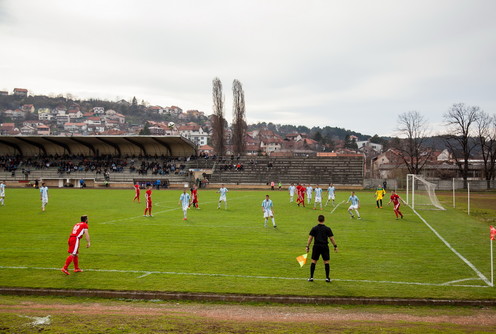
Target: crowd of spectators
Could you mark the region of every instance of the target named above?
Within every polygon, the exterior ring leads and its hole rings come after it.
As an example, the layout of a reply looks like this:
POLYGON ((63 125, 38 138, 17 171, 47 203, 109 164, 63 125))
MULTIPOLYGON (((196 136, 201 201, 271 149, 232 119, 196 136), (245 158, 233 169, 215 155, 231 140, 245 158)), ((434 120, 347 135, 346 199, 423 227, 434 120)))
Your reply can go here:
POLYGON ((136 172, 141 175, 145 175, 149 173, 155 175, 184 174, 186 166, 184 162, 193 159, 197 157, 180 158, 168 157, 155 157, 147 156, 118 158, 108 155, 96 157, 87 157, 75 155, 70 156, 65 155, 63 156, 25 157, 19 156, 0 156, 0 169, 11 173, 15 176, 16 171, 22 171, 23 175, 28 175, 33 170, 41 170, 56 169, 59 174, 69 174, 75 172, 92 172, 96 174, 102 174, 107 179, 110 173, 120 173, 125 171, 136 172))

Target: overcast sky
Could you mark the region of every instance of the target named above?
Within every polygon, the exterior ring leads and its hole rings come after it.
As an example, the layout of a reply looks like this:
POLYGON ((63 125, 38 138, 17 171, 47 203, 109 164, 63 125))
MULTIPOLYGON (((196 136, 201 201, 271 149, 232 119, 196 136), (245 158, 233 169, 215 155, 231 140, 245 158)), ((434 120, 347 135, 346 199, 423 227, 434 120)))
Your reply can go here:
POLYGON ((0 89, 27 88, 34 94, 70 94, 82 98, 93 97, 130 100, 134 96, 151 104, 165 106, 176 105, 186 110, 194 108, 212 114, 212 79, 221 78, 224 90, 226 119, 232 120, 232 81, 237 78, 243 85, 248 123, 260 121, 311 126, 336 126, 367 134, 392 135, 397 127, 397 115, 411 110, 420 111, 438 130, 444 114, 453 103, 462 102, 480 107, 490 113, 496 112, 496 1, 458 0, 373 1, 253 0, 160 1, 144 0, 42 0, 0 0, 0 89))

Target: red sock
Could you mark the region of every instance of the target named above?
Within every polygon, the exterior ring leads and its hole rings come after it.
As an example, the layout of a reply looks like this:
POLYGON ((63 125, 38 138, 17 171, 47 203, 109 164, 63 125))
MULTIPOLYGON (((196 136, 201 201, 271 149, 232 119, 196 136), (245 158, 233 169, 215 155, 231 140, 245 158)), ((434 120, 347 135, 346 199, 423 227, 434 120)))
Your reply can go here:
POLYGON ((75 269, 79 269, 78 256, 74 256, 73 258, 74 266, 75 269))
POLYGON ((68 267, 73 260, 74 257, 71 255, 69 255, 66 259, 65 266, 64 264, 64 269, 66 269, 66 271, 68 267))

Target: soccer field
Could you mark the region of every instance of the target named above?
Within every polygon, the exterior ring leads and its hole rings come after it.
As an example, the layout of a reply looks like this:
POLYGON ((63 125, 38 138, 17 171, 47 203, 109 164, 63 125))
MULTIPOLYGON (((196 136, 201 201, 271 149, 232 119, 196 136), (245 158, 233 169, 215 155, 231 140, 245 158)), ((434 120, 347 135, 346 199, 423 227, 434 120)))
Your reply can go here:
POLYGON ((496 289, 490 286, 489 227, 455 210, 438 211, 430 210, 418 211, 424 221, 402 204, 405 219, 396 221, 391 206, 376 209, 373 192, 359 192, 362 220, 350 219, 345 202, 349 196, 349 191, 337 191, 336 207, 328 206, 323 212, 290 204, 287 191, 243 191, 231 190, 228 194, 228 209, 217 209, 218 194, 213 190, 199 190, 200 210, 189 209, 187 222, 182 220, 182 211, 178 203, 181 190, 153 191, 154 217, 143 217, 144 203, 133 203, 134 190, 92 189, 50 189, 50 201, 45 212, 41 211, 38 189, 7 189, 6 206, 0 208, 0 286, 41 287, 80 289, 153 290, 163 291, 295 295, 442 298, 496 298, 496 289), (300 267, 295 258, 303 253, 309 231, 321 212, 326 216, 326 222, 333 230, 340 252, 331 254, 331 284, 325 282, 323 261, 318 262, 313 284, 308 282, 309 266, 300 267), (60 272, 67 254, 67 238, 73 226, 82 214, 88 214, 92 246, 86 249, 84 237, 80 251, 80 265, 85 271, 67 276, 60 272), (267 193, 273 199, 277 228, 264 228, 261 203, 267 193))

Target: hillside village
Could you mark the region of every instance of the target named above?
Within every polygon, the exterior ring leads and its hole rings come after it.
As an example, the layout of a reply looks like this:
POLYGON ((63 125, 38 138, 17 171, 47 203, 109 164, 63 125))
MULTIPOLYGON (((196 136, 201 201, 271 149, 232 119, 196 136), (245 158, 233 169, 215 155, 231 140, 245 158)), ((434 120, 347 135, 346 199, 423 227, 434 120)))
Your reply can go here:
MULTIPOLYGON (((211 115, 206 117, 205 112, 194 110, 183 110, 177 106, 164 107, 154 105, 148 106, 142 105, 136 106, 136 112, 132 113, 132 103, 122 100, 111 103, 107 101, 99 106, 97 101, 77 101, 64 98, 50 98, 45 96, 31 97, 26 88, 15 88, 12 92, 0 91, 0 101, 8 99, 11 101, 0 106, 0 135, 47 135, 68 136, 91 135, 125 135, 130 136, 143 134, 156 136, 171 135, 180 135, 190 140, 197 145, 200 153, 213 154, 210 142, 212 128, 211 115), (175 123, 173 127, 169 126, 171 122, 175 123), (37 104, 36 100, 43 102, 37 104)), ((280 133, 261 124, 258 126, 251 125, 245 140, 247 155, 270 155, 275 156, 306 155, 321 151, 338 151, 342 153, 355 153, 357 147, 346 145, 346 141, 353 143, 359 142, 359 136, 349 135, 347 139, 336 136, 319 141, 315 140, 308 129, 304 132, 280 133)), ((227 127, 226 132, 227 153, 231 155, 231 130, 227 127)), ((383 146, 375 143, 372 147, 380 152, 383 146)))
MULTIPOLYGON (((211 145, 212 129, 212 116, 197 110, 184 110, 177 106, 165 107, 143 103, 138 104, 135 97, 132 102, 124 100, 113 102, 98 100, 81 101, 65 97, 30 96, 26 88, 15 88, 12 92, 0 91, 0 135, 15 136, 50 135, 63 136, 112 135, 121 136, 150 135, 156 136, 179 135, 188 139, 195 144, 200 155, 211 156, 215 154, 211 145)), ((376 135, 372 137, 344 129, 327 127, 311 129, 299 126, 278 126, 271 123, 249 124, 245 140, 246 146, 246 155, 256 156, 287 157, 330 156, 337 154, 363 154, 365 158, 364 174, 370 177, 386 178, 395 176, 399 171, 398 167, 402 166, 403 160, 395 149, 389 146, 389 141, 376 135)), ((457 175, 457 168, 448 150, 438 144, 425 167, 425 172, 428 176, 449 178, 457 175)), ((231 128, 226 127, 226 153, 232 155, 231 128)), ((475 165, 473 177, 482 175, 475 163, 475 165)))

